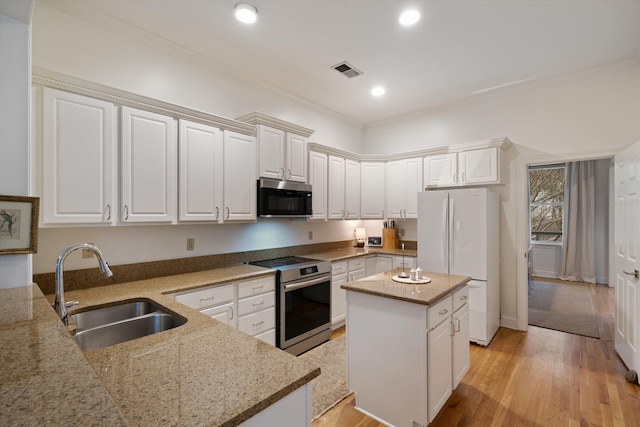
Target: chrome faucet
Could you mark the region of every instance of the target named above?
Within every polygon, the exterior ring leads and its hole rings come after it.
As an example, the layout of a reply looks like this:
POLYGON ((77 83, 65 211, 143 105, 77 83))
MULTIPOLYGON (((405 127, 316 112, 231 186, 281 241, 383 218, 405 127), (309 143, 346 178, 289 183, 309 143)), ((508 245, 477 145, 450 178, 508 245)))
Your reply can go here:
POLYGON ((79 249, 89 250, 95 254, 98 260, 100 269, 103 274, 108 277, 112 277, 112 272, 104 258, 104 256, 98 247, 87 243, 82 243, 64 249, 57 259, 56 268, 56 281, 54 309, 66 327, 68 324, 68 314, 66 309, 66 305, 64 297, 63 268, 63 264, 66 257, 72 252, 79 249))

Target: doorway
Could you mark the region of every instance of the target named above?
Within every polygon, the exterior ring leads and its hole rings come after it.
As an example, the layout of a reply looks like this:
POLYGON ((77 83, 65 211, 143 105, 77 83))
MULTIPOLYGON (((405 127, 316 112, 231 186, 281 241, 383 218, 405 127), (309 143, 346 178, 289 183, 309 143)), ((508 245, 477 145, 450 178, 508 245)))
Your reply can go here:
POLYGON ((609 195, 611 171, 611 158, 579 162, 528 165, 528 194, 527 203, 529 235, 529 246, 527 252, 527 292, 528 324, 585 336, 598 337, 598 328, 591 298, 592 289, 589 284, 608 284, 609 220, 609 195))

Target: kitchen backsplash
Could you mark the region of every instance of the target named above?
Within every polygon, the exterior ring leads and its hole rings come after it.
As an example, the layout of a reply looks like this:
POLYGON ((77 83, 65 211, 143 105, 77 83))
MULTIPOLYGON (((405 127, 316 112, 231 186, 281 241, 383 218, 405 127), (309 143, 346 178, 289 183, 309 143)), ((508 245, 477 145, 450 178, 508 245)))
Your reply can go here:
MULTIPOLYGON (((235 264, 294 255, 301 256, 353 246, 354 240, 322 243, 289 247, 195 257, 111 266, 113 277, 106 278, 97 267, 86 269, 64 271, 65 290, 73 290, 134 281, 212 269, 235 264)), ((33 280, 41 289, 44 294, 53 294, 55 290, 55 273, 34 274, 33 280)), ((406 250, 416 249, 418 243, 414 241, 404 241, 406 250)))

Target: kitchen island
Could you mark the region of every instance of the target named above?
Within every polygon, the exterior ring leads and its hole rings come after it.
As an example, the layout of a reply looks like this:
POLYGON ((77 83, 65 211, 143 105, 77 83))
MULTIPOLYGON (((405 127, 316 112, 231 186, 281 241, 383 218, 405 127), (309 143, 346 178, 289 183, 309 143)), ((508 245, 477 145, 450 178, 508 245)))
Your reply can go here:
POLYGON ((433 420, 469 368, 468 282, 470 277, 425 272, 432 282, 425 284, 402 284, 391 279, 402 270, 396 269, 342 285, 347 292, 347 362, 348 388, 356 394, 356 409, 385 424, 400 427, 426 426, 433 420))
POLYGON ((81 301, 71 312, 133 298, 149 299, 187 319, 184 325, 154 335, 83 353, 64 328, 51 307, 52 295, 44 296, 36 285, 0 291, 0 340, 2 344, 3 363, 0 369, 0 417, 5 425, 201 425, 205 426, 268 425, 258 417, 271 414, 274 407, 283 407, 286 412, 285 419, 306 414, 308 382, 320 374, 319 368, 183 305, 167 294, 240 280, 274 276, 274 271, 247 265, 236 265, 225 268, 66 292, 67 300, 81 301))

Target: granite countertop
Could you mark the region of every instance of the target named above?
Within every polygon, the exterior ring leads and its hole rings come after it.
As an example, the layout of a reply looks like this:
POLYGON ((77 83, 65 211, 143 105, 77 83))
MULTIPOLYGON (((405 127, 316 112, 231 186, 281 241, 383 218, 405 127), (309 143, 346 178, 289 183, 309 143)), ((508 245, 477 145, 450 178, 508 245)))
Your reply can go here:
POLYGON ((431 283, 421 284, 404 284, 392 280, 392 277, 402 271, 402 269, 396 269, 364 278, 357 281, 347 283, 341 286, 342 289, 395 299, 408 302, 429 306, 434 304, 451 293, 464 286, 471 278, 467 276, 452 275, 430 272, 424 272, 423 275, 431 279, 431 283))
MULTIPOLYGON (((334 262, 367 255, 374 255, 378 254, 391 255, 402 255, 402 249, 364 248, 349 247, 318 253, 313 253, 305 256, 305 257, 327 261, 334 262)), ((417 257, 417 250, 404 250, 406 257, 417 257)))
POLYGON ((87 307, 135 298, 148 298, 188 319, 186 324, 157 334, 105 348, 83 353, 63 328, 58 328, 58 319, 50 304, 52 295, 45 297, 36 285, 0 291, 0 333, 3 345, 3 362, 1 372, 0 418, 9 425, 168 425, 238 425, 305 384, 321 373, 319 368, 174 301, 165 294, 233 281, 271 275, 275 271, 249 265, 236 265, 212 270, 73 291, 64 294, 67 301, 76 300, 81 303, 68 311, 72 313, 87 307))

